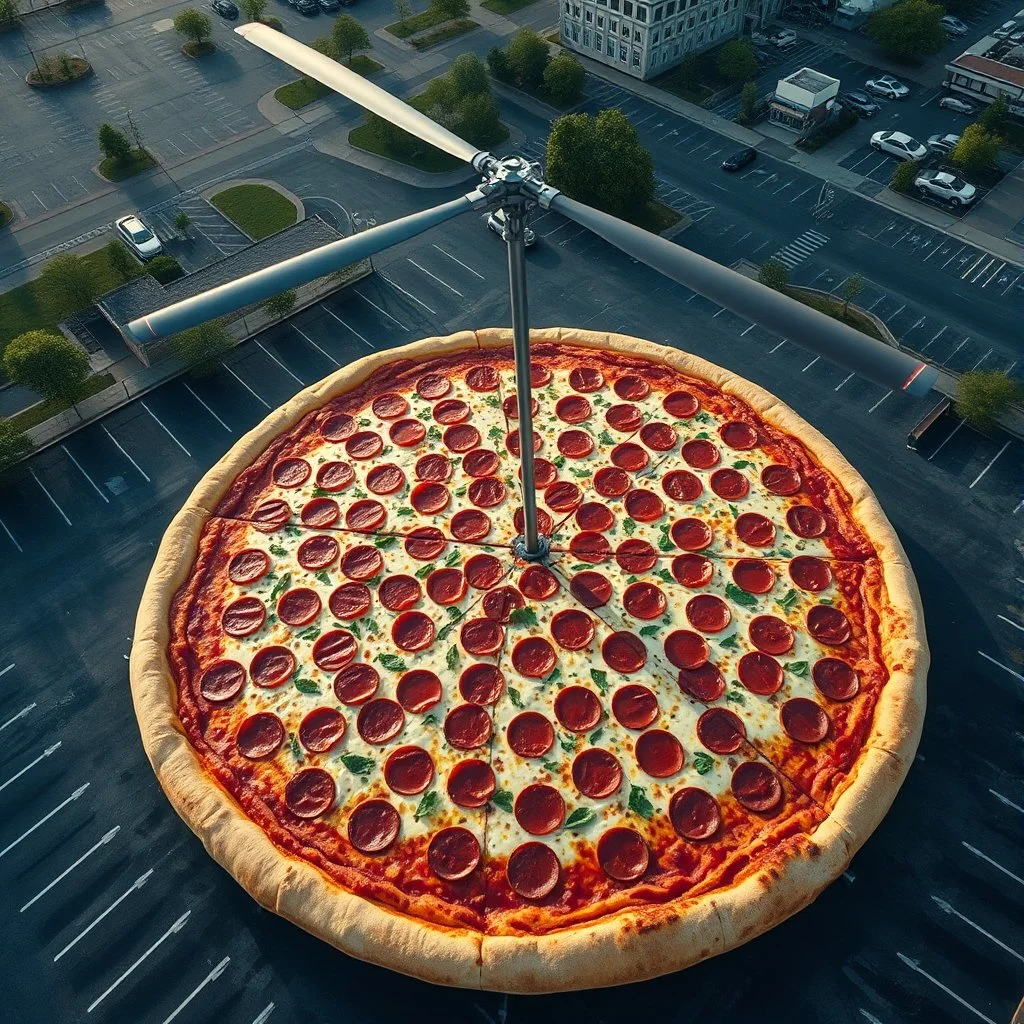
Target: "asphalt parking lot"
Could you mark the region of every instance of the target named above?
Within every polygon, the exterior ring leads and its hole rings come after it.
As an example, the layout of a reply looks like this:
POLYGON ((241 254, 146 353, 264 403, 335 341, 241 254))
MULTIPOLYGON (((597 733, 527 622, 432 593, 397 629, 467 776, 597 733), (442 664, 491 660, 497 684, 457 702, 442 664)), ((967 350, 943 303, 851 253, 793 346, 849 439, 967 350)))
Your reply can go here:
MULTIPOLYGON (((5 629, 0 651, 0 874, 4 972, 0 993, 11 1020, 275 1023, 337 1020, 374 1022, 423 1015, 484 1023, 620 1019, 641 1005, 662 1016, 724 1024, 755 1013, 760 1020, 950 1024, 974 1019, 1003 1024, 1019 998, 1024 884, 1018 861, 1021 830, 1019 704, 1023 679, 1019 598, 1024 569, 1013 544, 1021 508, 1022 447, 960 429, 914 454, 904 447, 905 434, 931 402, 901 397, 862 381, 642 268, 551 212, 533 221, 541 241, 528 258, 533 322, 625 331, 692 350, 741 371, 776 393, 834 439, 875 488, 907 546, 921 583, 933 652, 929 713, 919 757, 889 817, 842 877, 812 907, 748 946, 689 971, 637 987, 530 1000, 435 989, 345 958, 259 908, 213 863, 167 805, 142 754, 127 690, 127 657, 137 601, 159 536, 204 469, 266 413, 305 385, 368 351, 451 330, 507 322, 506 270, 502 245, 471 215, 376 259, 377 273, 266 332, 229 356, 213 376, 172 381, 34 457, 0 487, 0 558, 4 567, 5 629)), ((733 244, 712 210, 691 232, 709 252, 733 244)), ((799 265, 810 275, 828 244, 799 265)))

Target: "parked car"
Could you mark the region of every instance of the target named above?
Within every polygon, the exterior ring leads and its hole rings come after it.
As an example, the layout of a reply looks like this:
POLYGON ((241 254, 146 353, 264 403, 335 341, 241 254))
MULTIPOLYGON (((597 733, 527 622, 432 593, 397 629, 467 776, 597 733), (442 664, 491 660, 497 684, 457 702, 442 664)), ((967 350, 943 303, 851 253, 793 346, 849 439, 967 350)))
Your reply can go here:
POLYGON ((1004 23, 998 28, 993 31, 992 35, 997 38, 1002 39, 1006 38, 1018 28, 1016 20, 1011 20, 1004 23))
POLYGON ((946 15, 940 19, 940 25, 949 35, 956 36, 961 36, 967 33, 968 27, 962 20, 950 15, 946 15))
POLYGON ((946 96, 938 104, 941 109, 948 109, 962 114, 973 115, 977 109, 976 105, 970 101, 953 96, 946 96))
POLYGON ((332 12, 338 10, 340 6, 339 0, 318 0, 320 8, 325 12, 332 12))
POLYGON ((117 232, 132 252, 145 262, 159 255, 164 251, 159 239, 141 220, 137 215, 129 215, 116 220, 115 227, 117 232))
POLYGON ((891 75, 884 75, 877 78, 866 80, 865 89, 873 95, 895 100, 903 99, 909 95, 909 88, 891 75))
POLYGON ((976 199, 976 190, 973 185, 949 172, 930 170, 924 172, 915 179, 915 186, 921 195, 936 198, 948 203, 952 207, 966 206, 976 199))
MULTIPOLYGON (((488 215, 486 222, 488 227, 500 237, 504 240, 505 234, 505 218, 504 213, 500 208, 488 215)), ((524 232, 524 243, 525 247, 532 247, 536 242, 536 235, 534 231, 527 226, 524 232)))
POLYGON ((852 110, 861 116, 867 118, 872 117, 882 109, 867 94, 857 91, 840 94, 838 98, 841 105, 846 108, 852 110))
POLYGON ((305 16, 313 16, 320 13, 320 8, 317 0, 296 0, 295 5, 296 10, 301 14, 305 16))
POLYGON ((871 136, 870 145, 875 149, 901 159, 919 160, 926 156, 928 151, 924 145, 905 133, 893 131, 878 131, 871 136))
POLYGON ((926 144, 929 151, 946 157, 955 147, 960 140, 960 135, 951 133, 942 135, 938 134, 930 136, 926 144))
POLYGON ((233 20, 239 16, 239 8, 230 0, 213 0, 211 7, 217 14, 226 19, 233 20))
POLYGON ((771 34, 770 39, 773 45, 781 49, 787 48, 795 44, 798 40, 798 36, 793 30, 787 29, 781 29, 771 34))
POLYGON ((757 151, 751 147, 740 150, 724 160, 721 165, 722 169, 728 172, 734 172, 748 165, 756 159, 757 151))

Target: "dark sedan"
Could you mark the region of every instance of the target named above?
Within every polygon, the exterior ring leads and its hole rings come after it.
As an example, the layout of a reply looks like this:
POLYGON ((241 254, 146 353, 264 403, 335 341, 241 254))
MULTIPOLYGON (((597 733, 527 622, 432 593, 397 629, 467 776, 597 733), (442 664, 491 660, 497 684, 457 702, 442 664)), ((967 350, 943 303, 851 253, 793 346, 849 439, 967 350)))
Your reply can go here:
POLYGON ((295 7, 298 12, 305 16, 313 16, 320 13, 320 7, 317 0, 296 0, 295 7))
POLYGON ((746 148, 735 153, 722 162, 721 167, 724 171, 735 172, 745 167, 755 160, 757 153, 755 149, 751 148, 746 148))
POLYGON ((217 14, 226 19, 233 20, 239 16, 239 9, 236 4, 228 0, 213 0, 211 7, 217 14))

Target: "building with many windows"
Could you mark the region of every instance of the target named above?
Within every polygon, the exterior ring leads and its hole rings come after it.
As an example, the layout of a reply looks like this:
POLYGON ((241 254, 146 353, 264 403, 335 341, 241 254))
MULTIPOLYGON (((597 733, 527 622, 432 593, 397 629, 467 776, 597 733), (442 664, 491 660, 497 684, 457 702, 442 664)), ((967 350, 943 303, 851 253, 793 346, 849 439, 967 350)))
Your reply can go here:
POLYGON ((984 37, 945 66, 948 76, 945 83, 952 93, 987 104, 1002 95, 1006 98, 1010 113, 1024 118, 1024 29, 1019 38, 1016 32, 1007 39, 992 35, 984 37))
POLYGON ((740 35, 746 30, 761 28, 778 13, 782 0, 664 0, 660 2, 639 2, 635 0, 562 0, 561 42, 566 48, 645 80, 667 71, 685 58, 740 35))

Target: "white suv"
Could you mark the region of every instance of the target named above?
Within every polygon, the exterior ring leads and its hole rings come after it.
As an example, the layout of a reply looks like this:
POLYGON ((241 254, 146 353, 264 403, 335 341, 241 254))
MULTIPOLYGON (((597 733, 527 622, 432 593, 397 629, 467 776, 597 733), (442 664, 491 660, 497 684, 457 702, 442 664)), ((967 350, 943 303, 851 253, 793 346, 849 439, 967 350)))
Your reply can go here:
POLYGON ((116 230, 128 247, 143 261, 151 259, 163 252, 163 247, 159 239, 141 220, 137 215, 130 215, 119 219, 115 223, 116 230))
POLYGON ((915 187, 921 195, 933 197, 946 202, 951 206, 959 207, 968 205, 976 199, 976 190, 974 186, 951 173, 930 170, 924 172, 915 179, 915 187))
POLYGON ((928 151, 924 145, 905 133, 893 131, 878 131, 871 136, 870 145, 875 149, 901 159, 920 160, 926 156, 928 151))

